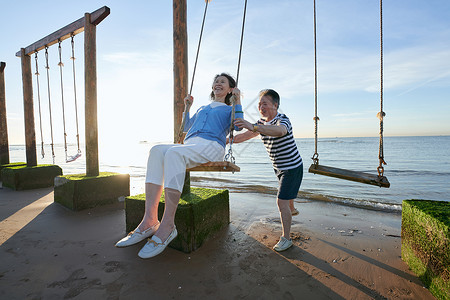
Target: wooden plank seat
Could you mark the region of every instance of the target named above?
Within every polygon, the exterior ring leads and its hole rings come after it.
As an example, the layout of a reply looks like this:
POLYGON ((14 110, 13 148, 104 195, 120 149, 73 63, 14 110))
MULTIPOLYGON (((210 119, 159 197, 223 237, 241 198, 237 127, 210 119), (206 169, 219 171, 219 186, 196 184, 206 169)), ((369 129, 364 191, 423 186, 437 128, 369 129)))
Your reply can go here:
POLYGON ((217 162, 209 162, 186 170, 190 172, 195 171, 212 171, 233 172, 240 172, 240 167, 230 162, 226 161, 221 161, 217 162))
POLYGON ((368 184, 375 185, 381 187, 389 188, 390 184, 388 180, 385 176, 381 176, 375 175, 369 173, 353 171, 349 170, 332 167, 320 165, 312 164, 309 169, 310 174, 311 173, 343 179, 368 184))

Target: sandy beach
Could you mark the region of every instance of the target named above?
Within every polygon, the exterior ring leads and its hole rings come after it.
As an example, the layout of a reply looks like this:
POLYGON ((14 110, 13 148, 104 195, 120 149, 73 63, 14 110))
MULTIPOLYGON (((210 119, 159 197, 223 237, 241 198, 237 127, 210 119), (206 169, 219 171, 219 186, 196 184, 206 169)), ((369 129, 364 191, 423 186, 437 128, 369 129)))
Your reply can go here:
POLYGON ((279 237, 281 228, 273 196, 247 193, 230 193, 231 222, 228 227, 210 239, 198 250, 188 254, 169 248, 155 258, 143 260, 136 255, 145 242, 124 249, 114 248, 115 242, 125 235, 125 215, 122 203, 75 212, 53 202, 53 188, 24 191, 14 191, 4 187, 0 192, 0 299, 236 299, 435 299, 401 259, 400 214, 377 212, 323 202, 297 201, 296 206, 301 214, 293 217, 292 235, 295 245, 285 252, 277 253, 271 249, 279 237))

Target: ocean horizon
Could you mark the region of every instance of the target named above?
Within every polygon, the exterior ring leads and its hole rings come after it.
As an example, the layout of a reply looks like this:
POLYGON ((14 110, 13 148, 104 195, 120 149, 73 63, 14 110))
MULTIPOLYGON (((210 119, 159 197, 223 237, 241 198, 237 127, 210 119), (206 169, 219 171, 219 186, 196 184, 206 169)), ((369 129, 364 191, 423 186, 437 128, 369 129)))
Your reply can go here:
MULTIPOLYGON (((442 201, 450 201, 450 140, 450 136, 442 135, 438 136, 384 136, 384 157, 387 164, 384 168, 384 174, 390 182, 390 189, 309 173, 308 169, 312 162, 311 158, 314 153, 314 138, 299 138, 295 139, 304 163, 304 176, 297 200, 324 201, 366 209, 400 213, 402 200, 409 199, 418 199, 442 201)), ((276 195, 277 181, 272 166, 265 149, 259 137, 246 142, 232 145, 233 154, 241 171, 236 173, 218 172, 191 172, 191 186, 225 189, 238 193, 242 192, 270 194, 276 195)), ((377 174, 379 137, 337 137, 335 138, 318 138, 319 164, 357 171, 377 174)), ((101 172, 107 171, 130 174, 130 195, 143 194, 148 151, 154 143, 142 141, 129 144, 119 144, 113 148, 99 146, 99 167, 101 172)), ((74 162, 66 163, 64 146, 58 143, 54 146, 55 156, 55 163, 63 169, 63 174, 85 174, 85 165, 84 146, 80 147, 83 155, 74 162)), ((10 162, 25 161, 25 145, 10 145, 10 162)), ((53 164, 51 145, 44 145, 45 157, 41 158, 41 146, 37 145, 38 164, 53 164)), ((76 144, 69 144, 67 154, 71 156, 77 152, 76 144)))

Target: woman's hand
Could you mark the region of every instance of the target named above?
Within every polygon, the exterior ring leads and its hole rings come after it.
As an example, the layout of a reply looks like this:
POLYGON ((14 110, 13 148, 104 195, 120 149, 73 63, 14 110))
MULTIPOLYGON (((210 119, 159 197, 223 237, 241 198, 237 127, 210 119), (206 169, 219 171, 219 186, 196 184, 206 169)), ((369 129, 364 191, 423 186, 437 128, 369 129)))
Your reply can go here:
POLYGON ((241 98, 240 100, 241 94, 240 90, 236 87, 234 89, 233 87, 232 94, 233 96, 234 94, 236 101, 235 99, 236 103, 234 104, 241 104, 241 98))
POLYGON ((194 98, 190 95, 188 94, 184 99, 185 110, 186 112, 189 111, 190 108, 194 100, 194 98))

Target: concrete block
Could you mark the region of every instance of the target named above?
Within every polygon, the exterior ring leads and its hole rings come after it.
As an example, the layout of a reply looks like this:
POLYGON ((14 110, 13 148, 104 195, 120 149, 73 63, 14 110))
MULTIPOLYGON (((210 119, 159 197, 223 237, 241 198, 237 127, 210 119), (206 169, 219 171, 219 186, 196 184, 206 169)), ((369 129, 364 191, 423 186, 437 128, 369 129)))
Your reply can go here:
POLYGON ((59 166, 55 165, 39 165, 31 167, 27 167, 26 165, 19 165, 17 166, 6 167, 1 170, 1 174, 2 182, 3 186, 11 188, 15 190, 21 190, 36 189, 41 188, 50 187, 54 185, 54 178, 57 176, 62 175, 62 170, 59 166))
MULTIPOLYGON (((188 253, 197 249, 211 236, 228 225, 230 221, 229 204, 229 194, 228 190, 220 190, 201 188, 191 188, 191 193, 182 196, 179 203, 175 217, 175 224, 179 235, 171 242, 169 246, 175 249, 188 253)), ((125 198, 126 221, 126 232, 134 230, 140 223, 144 214, 145 206, 145 194, 125 198)), ((158 214, 160 221, 163 214, 165 202, 163 192, 158 209, 158 214)))
POLYGON ((83 174, 59 176, 55 178, 54 201, 70 209, 77 211, 102 205, 110 204, 118 201, 122 197, 127 197, 130 193, 130 178, 129 174, 122 174, 106 172, 102 172, 97 176, 93 176, 89 177, 83 174))

